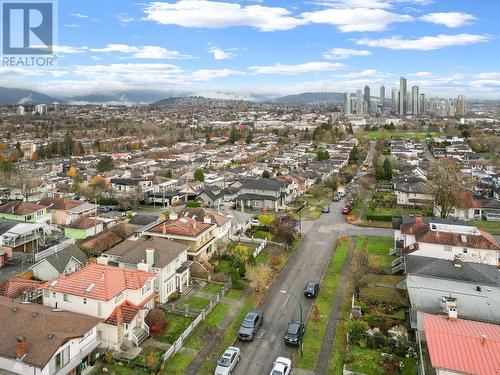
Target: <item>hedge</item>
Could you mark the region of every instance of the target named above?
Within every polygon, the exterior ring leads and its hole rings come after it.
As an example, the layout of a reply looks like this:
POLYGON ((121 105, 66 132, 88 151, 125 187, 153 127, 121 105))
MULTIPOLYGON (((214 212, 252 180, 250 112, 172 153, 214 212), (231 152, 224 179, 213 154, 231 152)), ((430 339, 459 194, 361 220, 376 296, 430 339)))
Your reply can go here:
POLYGON ((366 214, 365 216, 366 220, 379 221, 392 221, 393 216, 391 215, 382 215, 366 214))

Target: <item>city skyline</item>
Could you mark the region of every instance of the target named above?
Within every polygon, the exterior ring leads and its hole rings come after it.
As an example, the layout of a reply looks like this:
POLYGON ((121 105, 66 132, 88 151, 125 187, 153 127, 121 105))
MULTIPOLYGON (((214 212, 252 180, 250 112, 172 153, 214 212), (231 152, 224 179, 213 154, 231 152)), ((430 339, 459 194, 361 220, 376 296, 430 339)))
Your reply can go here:
POLYGON ((374 0, 363 2, 352 0, 330 0, 322 2, 292 1, 284 5, 278 1, 241 2, 179 0, 181 1, 138 3, 127 1, 116 4, 104 2, 97 7, 85 2, 59 2, 59 42, 55 49, 59 56, 58 67, 44 71, 31 68, 0 67, 0 86, 32 89, 52 96, 61 97, 132 90, 147 90, 170 92, 191 92, 206 96, 251 99, 253 94, 272 96, 320 91, 338 92, 355 91, 359 87, 399 87, 399 77, 404 76, 429 97, 454 97, 466 93, 468 98, 500 99, 500 72, 496 64, 500 56, 498 38, 499 28, 493 16, 500 10, 500 5, 494 2, 474 4, 464 1, 394 0, 374 0))

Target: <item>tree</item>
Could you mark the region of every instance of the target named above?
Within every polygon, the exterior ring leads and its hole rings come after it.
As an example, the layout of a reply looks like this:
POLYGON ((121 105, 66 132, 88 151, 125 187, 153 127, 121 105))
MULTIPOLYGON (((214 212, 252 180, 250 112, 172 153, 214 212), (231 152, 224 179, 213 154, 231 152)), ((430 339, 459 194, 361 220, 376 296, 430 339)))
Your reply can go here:
POLYGON ((456 166, 454 162, 443 162, 436 165, 430 172, 429 177, 431 191, 434 196, 435 205, 439 207, 441 218, 446 218, 457 204, 459 195, 463 188, 458 175, 456 166))
POLYGON ((318 161, 322 161, 330 159, 330 155, 328 151, 326 150, 320 149, 322 150, 318 150, 316 154, 317 155, 317 159, 318 161))
POLYGON ((274 215, 261 215, 259 218, 259 224, 262 226, 270 227, 274 221, 275 219, 274 215))
POLYGON ((233 144, 235 144, 240 138, 240 134, 234 126, 231 128, 229 139, 229 142, 233 144))
POLYGON ((385 179, 390 181, 391 179, 392 181, 392 167, 390 159, 386 157, 384 160, 383 165, 383 167, 385 175, 385 179))
POLYGON ((250 281, 250 285, 255 288, 257 292, 258 292, 265 288, 269 282, 272 276, 272 269, 267 265, 263 264, 259 264, 255 266, 248 267, 246 275, 248 280, 250 281))
POLYGON ((154 333, 162 331, 165 327, 167 323, 165 317, 164 311, 158 308, 156 308, 149 311, 145 318, 145 322, 149 327, 152 333, 154 333))
POLYGON ((360 291, 363 287, 367 285, 367 281, 366 277, 369 272, 369 259, 367 251, 359 251, 355 252, 352 263, 352 267, 351 272, 352 276, 352 281, 354 289, 356 299, 359 299, 360 291))
POLYGON ((252 143, 253 141, 253 132, 249 131, 251 132, 248 132, 246 139, 246 144, 248 145, 252 143))
POLYGON ((270 172, 268 170, 264 170, 262 174, 262 177, 265 178, 270 178, 270 172))
POLYGON ((249 248, 246 246, 241 244, 237 244, 237 245, 233 247, 228 250, 229 255, 234 259, 236 263, 242 264, 246 262, 248 258, 249 252, 249 248))
POLYGON ((204 173, 202 169, 201 168, 197 168, 194 173, 194 177, 195 181, 204 182, 204 173))
POLYGON ((68 177, 73 178, 77 175, 78 172, 76 167, 73 165, 71 165, 67 172, 68 177))
POLYGON ((105 155, 103 156, 101 156, 98 162, 97 166, 97 170, 100 174, 101 173, 112 170, 114 166, 113 163, 111 156, 105 155))
POLYGON ((171 169, 167 169, 165 173, 165 177, 168 178, 172 178, 173 176, 172 170, 171 169))
POLYGON ((345 323, 346 329, 349 334, 349 343, 358 345, 359 341, 366 337, 366 333, 370 327, 366 321, 362 320, 350 320, 345 323))
POLYGON ((360 154, 358 147, 355 145, 354 145, 350 152, 349 157, 349 163, 353 164, 357 163, 357 162, 359 158, 359 152, 360 154))

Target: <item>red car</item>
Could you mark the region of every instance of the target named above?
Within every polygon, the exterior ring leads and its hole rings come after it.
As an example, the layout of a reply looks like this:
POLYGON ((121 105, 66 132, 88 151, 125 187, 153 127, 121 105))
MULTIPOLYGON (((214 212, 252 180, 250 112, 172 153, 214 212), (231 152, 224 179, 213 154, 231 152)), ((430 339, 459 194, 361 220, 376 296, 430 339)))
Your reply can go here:
POLYGON ((342 210, 342 214, 345 214, 346 215, 350 213, 352 209, 349 205, 346 205, 342 210))

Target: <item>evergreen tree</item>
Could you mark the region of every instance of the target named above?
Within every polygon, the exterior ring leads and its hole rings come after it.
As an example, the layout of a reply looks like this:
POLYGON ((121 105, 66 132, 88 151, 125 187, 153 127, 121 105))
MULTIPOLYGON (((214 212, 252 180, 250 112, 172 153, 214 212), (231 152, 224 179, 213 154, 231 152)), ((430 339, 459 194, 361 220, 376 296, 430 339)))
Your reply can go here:
POLYGON ((392 167, 390 159, 386 157, 383 163, 383 167, 386 181, 387 180, 392 180, 392 167))

